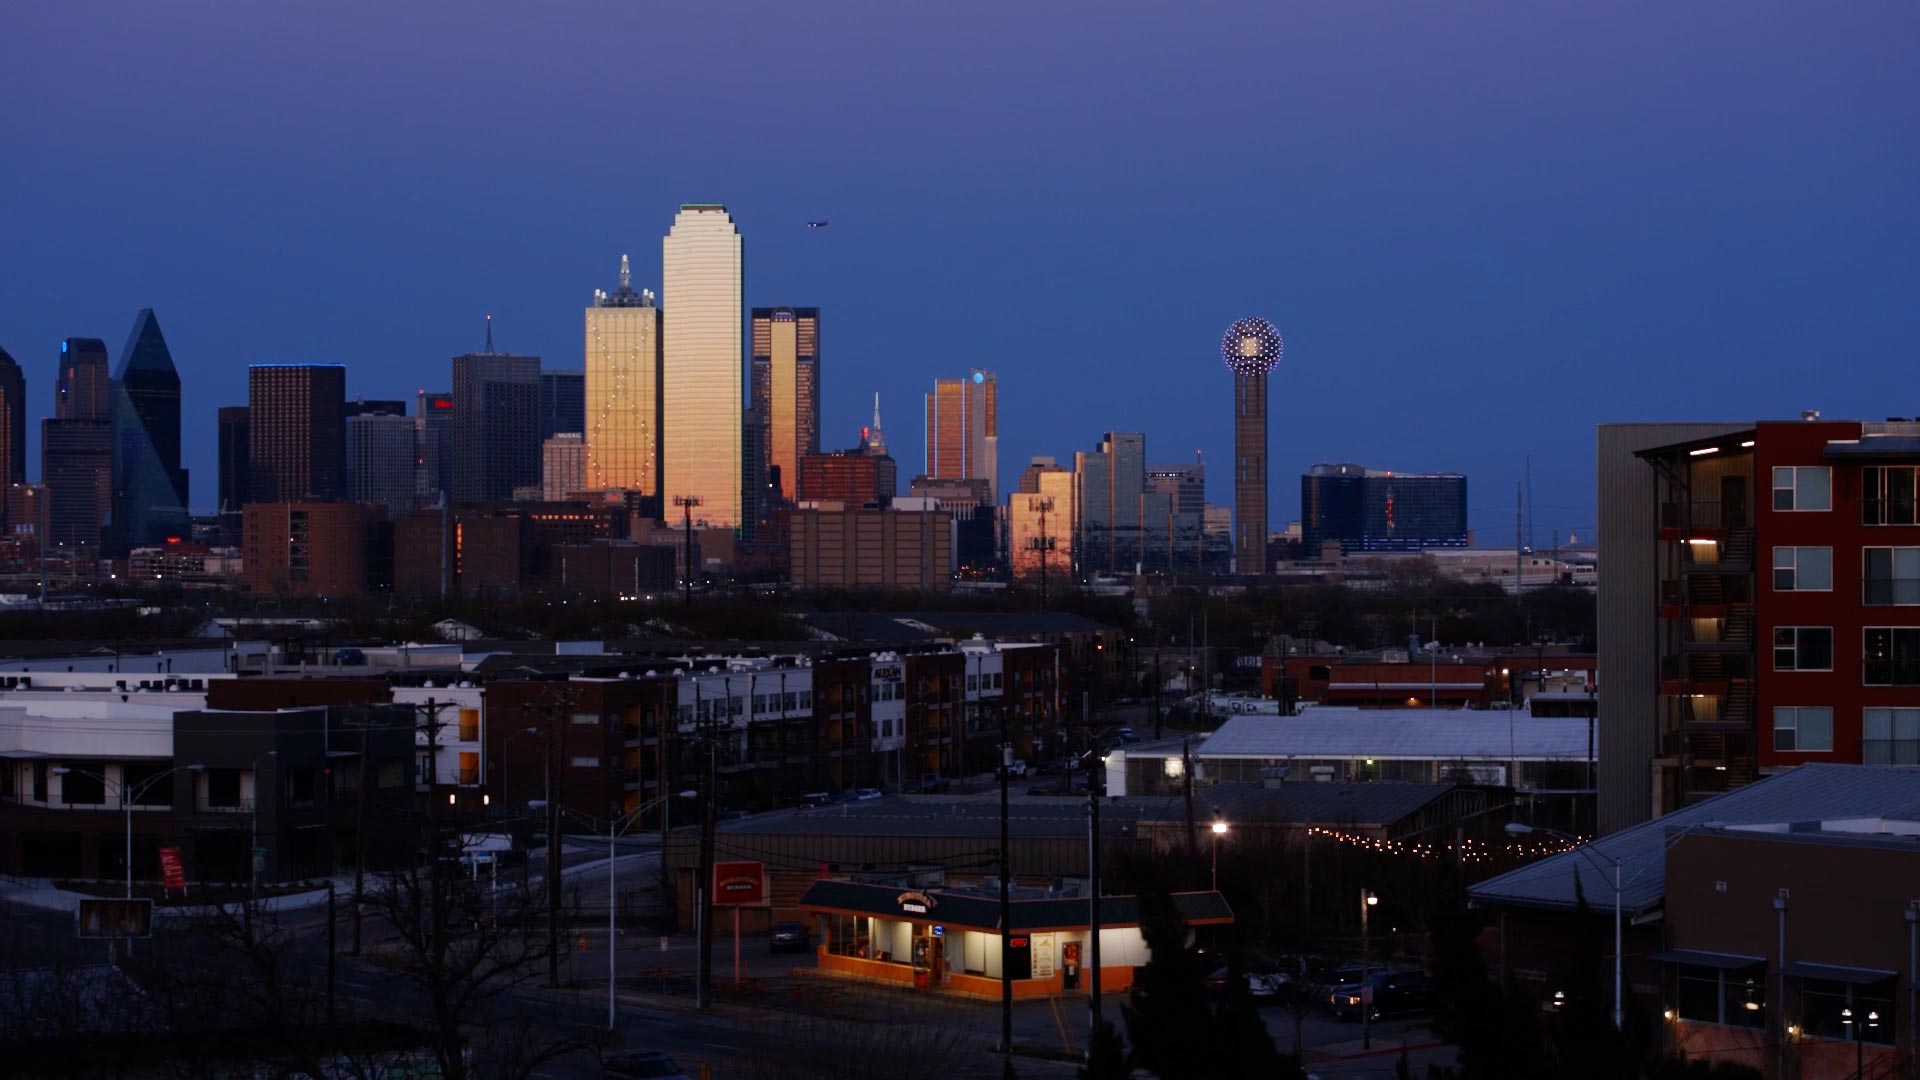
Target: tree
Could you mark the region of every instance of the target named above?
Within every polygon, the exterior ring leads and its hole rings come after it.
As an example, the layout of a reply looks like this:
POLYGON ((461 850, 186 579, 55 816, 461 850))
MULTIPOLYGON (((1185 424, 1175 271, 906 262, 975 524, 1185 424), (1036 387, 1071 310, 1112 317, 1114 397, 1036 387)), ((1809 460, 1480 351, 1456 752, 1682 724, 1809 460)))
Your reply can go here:
POLYGON ((1209 1041, 1214 1059, 1210 1076, 1251 1080, 1301 1076, 1298 1060, 1279 1053, 1251 996, 1243 967, 1236 962, 1229 966, 1226 991, 1214 1012, 1214 1037, 1209 1041))
POLYGON ((1187 927, 1166 892, 1154 892, 1140 896, 1141 932, 1150 953, 1148 963, 1140 968, 1127 999, 1121 1004, 1135 1063, 1163 1080, 1203 1080, 1211 1075, 1212 1056, 1208 1051, 1208 1037, 1212 1031, 1202 961, 1186 942, 1187 927))

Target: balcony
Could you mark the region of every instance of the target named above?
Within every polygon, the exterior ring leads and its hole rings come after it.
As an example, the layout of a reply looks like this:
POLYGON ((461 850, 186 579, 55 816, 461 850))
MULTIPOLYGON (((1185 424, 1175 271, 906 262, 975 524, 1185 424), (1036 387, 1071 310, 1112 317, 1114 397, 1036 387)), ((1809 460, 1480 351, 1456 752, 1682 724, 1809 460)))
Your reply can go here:
POLYGON ((1717 618, 1692 618, 1682 623, 1681 647, 1684 653, 1749 653, 1753 650, 1755 627, 1751 614, 1744 611, 1737 611, 1717 618))
POLYGON ((1705 501, 1667 501, 1660 504, 1659 528, 1672 530, 1741 528, 1751 524, 1750 515, 1745 507, 1737 505, 1730 506, 1718 500, 1705 501))
POLYGON ((1683 574, 1745 575, 1751 572, 1754 541, 1752 530, 1747 528, 1726 529, 1724 536, 1714 539, 1691 537, 1681 543, 1681 569, 1683 574))

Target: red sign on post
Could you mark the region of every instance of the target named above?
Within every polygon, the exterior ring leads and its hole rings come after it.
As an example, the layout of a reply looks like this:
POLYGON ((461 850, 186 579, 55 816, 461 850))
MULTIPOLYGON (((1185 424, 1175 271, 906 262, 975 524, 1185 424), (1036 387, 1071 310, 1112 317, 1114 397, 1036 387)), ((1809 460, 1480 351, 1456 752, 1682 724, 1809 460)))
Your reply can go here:
POLYGON ((731 862, 716 862, 713 867, 713 903, 717 906, 759 906, 766 903, 766 884, 764 863, 756 861, 735 861, 731 862))
POLYGON ((180 857, 180 850, 176 847, 160 847, 159 855, 163 884, 166 889, 185 889, 184 872, 180 857))

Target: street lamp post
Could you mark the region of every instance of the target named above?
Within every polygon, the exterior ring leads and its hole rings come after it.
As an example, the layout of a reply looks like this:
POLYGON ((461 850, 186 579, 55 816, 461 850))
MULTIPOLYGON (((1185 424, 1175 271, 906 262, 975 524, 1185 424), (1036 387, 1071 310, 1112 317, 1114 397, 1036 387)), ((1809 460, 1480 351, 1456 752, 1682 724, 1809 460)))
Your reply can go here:
POLYGON ((1215 820, 1211 826, 1211 887, 1213 891, 1218 891, 1218 845, 1220 838, 1228 833, 1229 827, 1225 821, 1215 820))
POLYGON ((1362 968, 1359 989, 1363 1050, 1370 1049, 1370 1023, 1373 1004, 1370 988, 1370 950, 1369 917, 1370 909, 1378 904, 1378 895, 1363 887, 1360 896, 1361 902, 1360 909, 1362 932, 1362 968))
POLYGON ((129 788, 124 780, 117 782, 110 779, 103 774, 89 770, 76 770, 66 766, 55 766, 50 771, 55 775, 65 776, 75 772, 100 780, 103 785, 109 785, 119 793, 125 817, 125 897, 131 900, 133 879, 132 856, 132 808, 136 799, 161 780, 183 769, 196 772, 203 770, 204 766, 197 764, 172 767, 129 788))

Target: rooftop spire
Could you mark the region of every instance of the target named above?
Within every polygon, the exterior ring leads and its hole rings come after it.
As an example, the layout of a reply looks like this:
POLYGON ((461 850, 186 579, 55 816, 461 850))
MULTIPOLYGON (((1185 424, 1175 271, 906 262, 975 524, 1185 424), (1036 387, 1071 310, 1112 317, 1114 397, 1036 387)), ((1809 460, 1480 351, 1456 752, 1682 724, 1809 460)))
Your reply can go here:
POLYGON ((484 351, 489 354, 494 353, 494 348, 492 330, 492 317, 489 312, 485 317, 486 327, 486 339, 484 351))
POLYGON ((881 422, 879 395, 877 391, 874 396, 874 408, 872 424, 867 433, 865 448, 869 454, 880 455, 885 453, 885 445, 881 422))
POLYGON ((619 285, 622 290, 630 289, 631 276, 628 255, 623 253, 620 260, 619 285))

